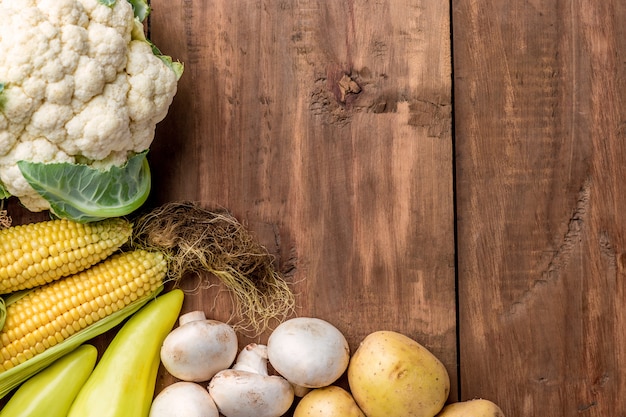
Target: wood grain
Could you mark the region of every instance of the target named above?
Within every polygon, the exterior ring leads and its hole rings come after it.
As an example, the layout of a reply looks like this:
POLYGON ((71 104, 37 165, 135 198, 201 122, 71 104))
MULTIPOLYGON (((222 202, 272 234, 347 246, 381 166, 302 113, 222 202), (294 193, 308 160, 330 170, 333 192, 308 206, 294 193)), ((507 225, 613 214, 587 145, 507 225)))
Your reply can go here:
MULTIPOLYGON (((447 365, 456 391, 455 288, 452 171, 450 31, 447 2, 408 1, 239 1, 190 2, 153 0, 149 35, 162 50, 185 63, 186 70, 168 118, 160 125, 150 156, 156 184, 152 204, 184 199, 227 208, 253 230, 263 244, 274 253, 298 295, 297 314, 325 318, 345 333, 353 350, 367 333, 381 329, 399 330, 426 345, 447 365)), ((211 317, 226 319, 231 310, 228 297, 213 290, 188 297, 185 309, 204 308, 211 317)), ((161 384, 172 382, 165 374, 161 384)))
POLYGON ((626 49, 623 22, 626 17, 626 5, 619 1, 594 2, 590 0, 513 2, 502 0, 477 1, 457 0, 453 2, 455 129, 455 143, 457 168, 460 370, 462 399, 483 396, 499 400, 506 415, 543 416, 626 416, 625 346, 624 273, 625 222, 621 212, 626 202, 623 190, 626 149, 624 142, 624 56, 626 49))
MULTIPOLYGON (((185 63, 185 73, 168 117, 159 125, 150 156, 155 185, 148 206, 179 200, 196 200, 209 207, 225 207, 245 223, 274 255, 298 295, 298 314, 327 318, 346 334, 353 350, 367 333, 383 328, 400 331, 423 343, 445 362, 453 382, 450 400, 483 397, 497 402, 508 416, 626 416, 625 302, 626 222, 623 217, 626 149, 626 69, 626 3, 619 0, 527 0, 454 0, 450 2, 418 0, 255 0, 203 2, 153 0, 148 34, 164 52, 185 63), (454 122, 452 118, 452 69, 454 74, 454 122)), ((215 288, 188 294, 184 310, 203 309, 213 318, 228 319, 233 308, 227 295, 215 288)), ((16 224, 46 219, 47 213, 29 213, 11 199, 8 208, 16 224)), ((162 370, 156 390, 174 381, 162 370)), ((267 333, 256 338, 242 336, 241 343, 267 340, 267 333)), ((102 350, 113 332, 93 341, 102 350)), ((185 287, 190 290, 198 282, 191 276, 185 287)))

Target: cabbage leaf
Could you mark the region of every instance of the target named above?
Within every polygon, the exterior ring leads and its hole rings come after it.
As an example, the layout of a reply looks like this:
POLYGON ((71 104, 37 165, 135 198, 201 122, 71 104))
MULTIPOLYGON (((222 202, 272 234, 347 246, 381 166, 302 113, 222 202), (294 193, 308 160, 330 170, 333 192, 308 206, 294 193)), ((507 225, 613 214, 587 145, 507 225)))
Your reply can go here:
POLYGON ((106 170, 97 169, 86 165, 69 163, 43 163, 27 161, 18 161, 17 165, 27 182, 46 200, 50 203, 51 211, 56 216, 84 223, 101 220, 107 218, 127 215, 138 209, 148 198, 151 186, 151 177, 150 170, 146 156, 147 150, 132 157, 121 167, 113 166, 106 170))
POLYGON ((3 108, 5 104, 6 98, 3 93, 5 89, 5 84, 1 82, 0 83, 0 109, 2 109, 3 108))
POLYGON ((147 1, 143 0, 128 0, 132 7, 135 17, 139 19, 140 22, 143 22, 147 18, 151 11, 151 9, 147 1))
POLYGON ((10 197, 11 195, 3 184, 0 181, 0 200, 6 199, 10 197))

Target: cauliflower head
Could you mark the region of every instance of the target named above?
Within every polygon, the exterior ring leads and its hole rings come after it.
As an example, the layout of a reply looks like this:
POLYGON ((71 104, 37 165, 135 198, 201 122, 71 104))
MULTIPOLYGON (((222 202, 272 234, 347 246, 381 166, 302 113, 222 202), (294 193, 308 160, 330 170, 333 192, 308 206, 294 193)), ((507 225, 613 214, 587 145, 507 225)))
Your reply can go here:
POLYGON ((156 126, 166 115, 177 89, 177 83, 182 71, 182 64, 172 62, 171 58, 163 56, 145 37, 142 23, 128 0, 0 0, 0 52, 0 166, 0 187, 6 195, 16 196, 29 211, 51 210, 51 203, 35 189, 23 174, 23 161, 47 164, 73 164, 104 171, 112 167, 121 167, 134 156, 148 150, 153 140, 156 126))

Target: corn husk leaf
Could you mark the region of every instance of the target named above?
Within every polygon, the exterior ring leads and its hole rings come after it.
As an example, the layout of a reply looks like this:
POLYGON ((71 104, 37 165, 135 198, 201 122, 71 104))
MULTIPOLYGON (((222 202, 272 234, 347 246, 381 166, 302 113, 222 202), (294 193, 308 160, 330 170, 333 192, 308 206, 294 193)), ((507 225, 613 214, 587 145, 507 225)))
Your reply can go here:
MULTIPOLYGON (((41 353, 21 364, 4 372, 0 373, 0 398, 4 397, 23 382, 61 357, 70 352, 85 342, 113 328, 140 309, 144 305, 162 291, 163 287, 161 287, 154 293, 136 300, 124 308, 97 322, 74 334, 61 343, 49 348, 41 353)), ((2 304, 4 309, 4 314, 6 318, 6 307, 25 295, 29 290, 16 293, 6 298, 2 304)))

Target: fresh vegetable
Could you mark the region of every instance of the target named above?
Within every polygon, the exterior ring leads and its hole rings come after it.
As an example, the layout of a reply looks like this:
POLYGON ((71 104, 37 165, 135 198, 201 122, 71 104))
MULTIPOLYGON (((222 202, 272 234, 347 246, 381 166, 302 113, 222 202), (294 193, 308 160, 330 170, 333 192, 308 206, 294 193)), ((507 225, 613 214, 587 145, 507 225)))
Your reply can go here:
POLYGON ((159 353, 161 344, 176 322, 181 309, 184 297, 182 290, 174 289, 149 302, 126 322, 108 346, 93 372, 78 394, 68 413, 68 417, 148 417, 155 389, 157 374, 160 362, 159 353))
POLYGON ((446 405, 443 409, 436 417, 504 417, 504 414, 498 405, 487 399, 474 399, 466 401, 457 402, 446 405))
POLYGON ((0 230, 0 294, 5 294, 42 285, 56 280, 62 277, 77 273, 105 259, 129 240, 132 232, 132 224, 121 218, 114 218, 87 224, 81 224, 67 220, 52 220, 22 225, 0 230))
POLYGON ((66 417, 69 409, 78 392, 93 370, 97 359, 97 349, 92 345, 84 344, 57 360, 52 364, 22 384, 13 395, 0 412, 0 417, 66 417))
POLYGON ((290 383, 280 376, 268 374, 267 365, 267 346, 259 344, 251 343, 240 352, 235 363, 232 368, 218 372, 211 380, 208 389, 221 414, 227 417, 279 417, 289 410, 294 399, 294 394, 290 383))
POLYGON ((0 73, 0 196, 13 195, 30 211, 50 210, 59 216, 85 221, 129 214, 145 201, 150 187, 150 176, 145 153, 153 141, 156 124, 165 117, 175 94, 184 67, 163 54, 146 38, 142 22, 150 10, 145 0, 24 0, 0 2, 2 21, 0 28, 0 73))
POLYGON ((207 320, 205 313, 201 311, 193 311, 182 315, 179 319, 179 326, 166 336, 160 351, 161 362, 169 373, 180 380, 197 382, 208 381, 219 371, 230 367, 237 356, 238 346, 237 336, 233 328, 228 324, 215 320, 207 320))
POLYGON ((267 345, 269 361, 275 370, 297 387, 316 388, 332 385, 347 369, 350 356, 349 344, 344 336, 335 326, 324 320, 312 317, 296 317, 281 323, 269 336, 267 345))
POLYGON ((304 396, 299 402, 294 411, 293 417, 308 417, 312 416, 335 417, 366 417, 357 405, 350 393, 338 386, 330 386, 314 389, 304 396))
POLYGON ((446 369, 437 357, 416 341, 400 333, 389 331, 378 331, 370 334, 364 339, 351 358, 347 373, 350 390, 356 402, 367 417, 434 417, 443 407, 450 391, 450 380, 446 369))
POLYGON ((6 395, 12 388, 83 342, 109 329, 131 314, 163 288, 166 281, 173 280, 174 287, 186 273, 204 273, 208 280, 214 274, 236 293, 236 311, 247 313, 241 320, 250 319, 249 325, 260 332, 270 319, 277 319, 287 314, 293 303, 293 295, 288 284, 274 268, 271 257, 235 219, 227 213, 216 214, 192 204, 180 204, 172 203, 148 213, 137 221, 139 228, 133 235, 125 251, 110 257, 86 270, 35 289, 11 294, 6 300, 0 297, 0 324, 9 316, 0 338, 0 397, 6 395), (127 283, 120 281, 118 276, 132 280, 127 283), (148 279, 143 289, 140 279, 148 279), (159 229, 160 225, 166 225, 167 229, 159 229), (171 207, 177 208, 172 214, 171 207))
POLYGON ((180 381, 168 386, 159 393, 153 401, 150 410, 149 417, 219 417, 219 412, 212 398, 206 389, 197 384, 192 382, 180 381))
POLYGON ((0 396, 6 395, 12 388, 84 342, 114 327, 152 298, 162 289, 167 265, 162 253, 136 250, 114 255, 82 272, 28 291, 15 293, 6 299, 6 320, 0 335, 0 396))
MULTIPOLYGON (((0 298, 0 323, 4 323, 0 338, 0 399, 22 382, 81 344, 115 326, 138 309, 163 288, 166 280, 174 280, 174 287, 186 273, 212 273, 235 292, 235 313, 243 313, 241 321, 249 320, 247 329, 251 328, 261 332, 270 320, 279 319, 293 308, 294 297, 288 284, 275 269, 272 258, 235 219, 227 213, 213 213, 194 204, 180 204, 172 203, 148 213, 137 221, 139 231, 131 237, 128 248, 81 272, 33 289, 15 292, 6 298, 0 298)), ((55 244, 47 250, 56 257, 56 236, 49 236, 51 240, 42 240, 46 244, 55 244)), ((22 238, 9 238, 5 241, 14 244, 22 238)), ((70 263, 75 256, 67 254, 70 263)), ((29 258, 20 254, 21 259, 29 258)))

